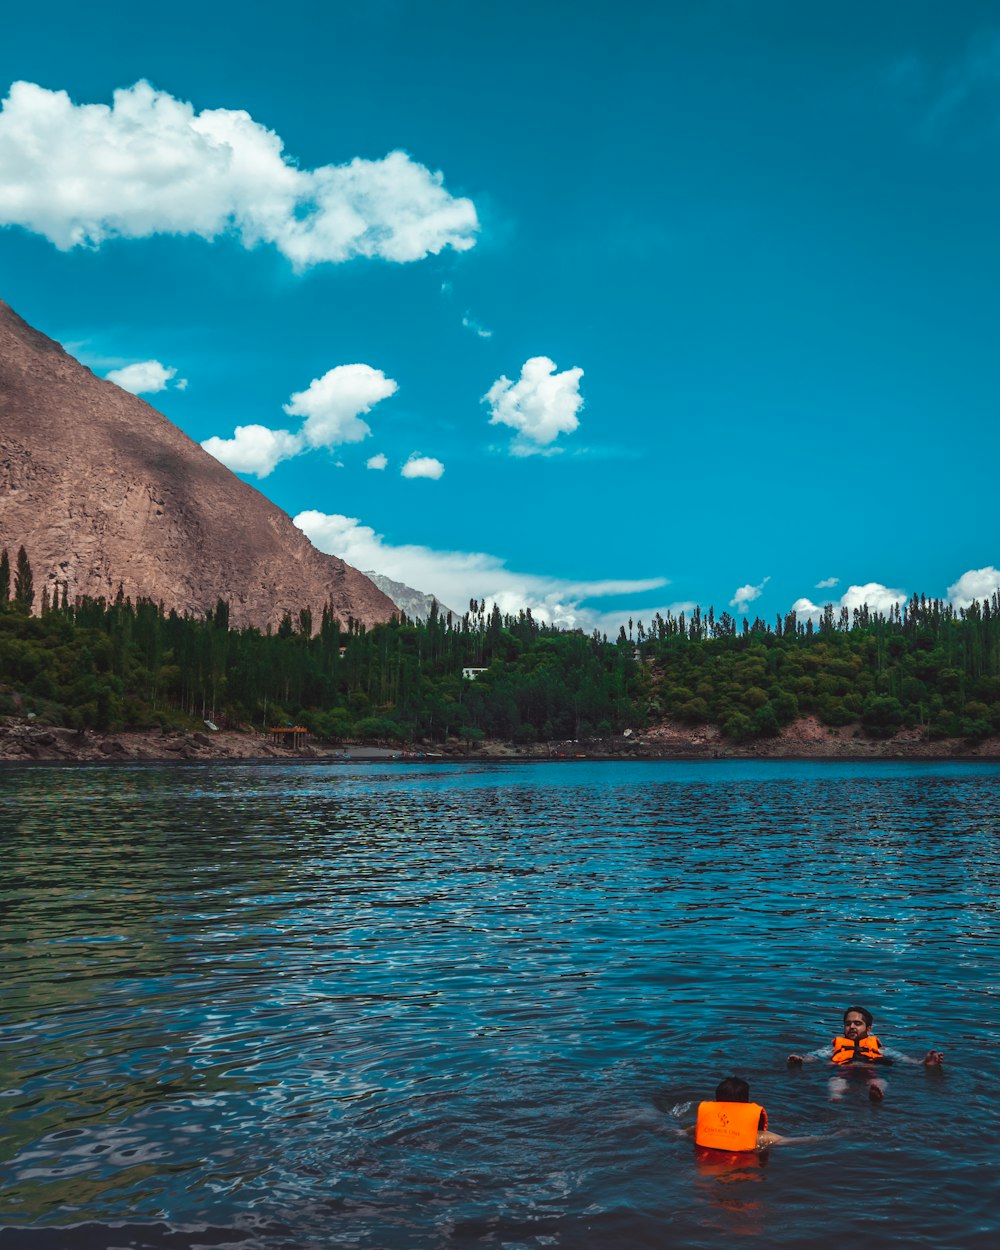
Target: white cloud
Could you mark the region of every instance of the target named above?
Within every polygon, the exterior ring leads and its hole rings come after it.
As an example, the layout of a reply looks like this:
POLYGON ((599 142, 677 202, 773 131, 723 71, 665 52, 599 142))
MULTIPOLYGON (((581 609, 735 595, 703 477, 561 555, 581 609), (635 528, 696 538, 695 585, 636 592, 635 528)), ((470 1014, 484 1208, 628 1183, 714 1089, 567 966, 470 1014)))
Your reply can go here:
POLYGON ((492 331, 484 327, 467 313, 462 317, 462 325, 475 333, 478 337, 487 339, 492 337, 492 331))
POLYGON ((112 370, 105 375, 106 379, 125 390, 137 395, 142 394, 163 392, 172 383, 175 389, 184 390, 187 385, 187 379, 178 379, 174 381, 177 372, 176 368, 165 366, 157 360, 147 360, 112 370))
MULTIPOLYGON (((893 607, 905 603, 907 596, 903 591, 891 589, 879 583, 869 583, 862 585, 851 585, 835 605, 839 619, 839 610, 846 607, 852 616, 855 609, 867 605, 870 612, 883 614, 887 616, 893 607)), ((824 608, 804 596, 796 600, 790 607, 800 619, 810 618, 816 623, 821 618, 824 608)), ((826 583, 820 583, 820 587, 825 588, 826 583)))
POLYGON ((419 455, 413 452, 401 469, 401 476, 408 479, 425 478, 435 480, 440 479, 446 469, 443 463, 435 458, 419 455))
POLYGON ((504 613, 530 608, 537 619, 566 628, 599 629, 612 635, 629 616, 649 623, 657 609, 599 613, 580 605, 584 599, 641 594, 666 585, 666 579, 571 581, 541 575, 517 573, 506 568, 502 559, 483 553, 433 550, 419 545, 390 546, 373 529, 354 518, 305 510, 293 520, 320 550, 337 555, 355 567, 374 570, 432 595, 462 612, 471 598, 485 599, 489 608, 495 601, 504 613))
MULTIPOLYGON (((238 427, 232 440, 214 436, 201 443, 202 447, 235 472, 253 473, 262 478, 268 476, 278 463, 314 448, 360 442, 371 433, 370 426, 359 417, 382 399, 395 394, 398 384, 367 364, 336 366, 318 379, 314 379, 305 391, 293 394, 284 408, 286 414, 306 418, 298 431, 273 430, 258 424, 238 427)), ((384 469, 388 462, 384 455, 375 455, 366 462, 369 468, 384 469)))
POLYGON ((830 577, 817 582, 815 588, 818 589, 829 589, 834 587, 838 584, 840 579, 836 577, 830 577))
POLYGON ((78 246, 96 247, 111 237, 140 238, 160 233, 191 234, 210 240, 231 232, 247 247, 270 242, 299 269, 322 262, 339 262, 361 256, 400 262, 415 261, 450 247, 461 252, 473 247, 479 222, 472 201, 446 192, 442 177, 397 150, 375 161, 356 158, 346 164, 303 169, 284 154, 282 139, 242 110, 208 109, 199 113, 189 104, 142 82, 114 91, 113 104, 74 104, 65 91, 52 91, 28 82, 14 82, 0 112, 0 225, 19 225, 43 235, 62 251, 78 246))
POLYGON ((517 455, 532 455, 544 449, 556 450, 552 445, 560 433, 572 433, 580 426, 577 414, 584 402, 578 387, 584 371, 580 368, 572 368, 556 374, 556 364, 548 357, 541 356, 528 359, 522 367, 520 380, 513 382, 504 375, 496 380, 483 398, 490 407, 490 424, 503 424, 517 431, 510 447, 511 453, 517 455))
POLYGON ((887 615, 894 606, 904 604, 907 597, 904 592, 889 588, 879 583, 869 583, 862 585, 851 585, 840 599, 840 607, 847 607, 850 612, 867 604, 871 613, 882 613, 887 615))
POLYGON ((237 426, 233 439, 225 439, 214 436, 202 442, 201 446, 208 452, 234 472, 255 474, 259 478, 267 477, 279 462, 297 455, 302 449, 302 442, 299 436, 284 430, 272 430, 260 425, 255 424, 246 426, 237 426))
MULTIPOLYGON (((296 392, 284 406, 287 415, 306 417, 297 431, 268 429, 263 425, 239 425, 230 440, 212 436, 200 445, 234 472, 250 472, 265 478, 276 465, 314 447, 334 447, 347 442, 359 442, 371 434, 371 426, 361 419, 361 412, 370 412, 377 402, 396 392, 399 387, 379 369, 372 369, 371 365, 339 365, 311 381, 304 391, 296 392)), ((375 455, 367 463, 370 469, 386 469, 386 456, 375 455)))
POLYGON ((746 612, 750 603, 758 599, 763 592, 764 587, 770 579, 770 576, 764 578, 762 582, 756 585, 747 584, 738 588, 729 602, 729 606, 735 608, 737 612, 742 613, 746 612))
POLYGON ((1000 590, 1000 571, 991 565, 981 569, 967 571, 952 585, 948 587, 948 596, 955 608, 968 608, 973 601, 988 599, 996 592, 1000 590))
POLYGON ((795 613, 798 618, 811 618, 814 622, 818 621, 822 614, 822 608, 817 605, 807 598, 803 597, 796 600, 791 607, 791 611, 795 613))
POLYGON ((306 417, 300 433, 309 447, 331 446, 360 442, 372 432, 361 416, 371 411, 375 404, 395 393, 399 385, 380 371, 364 363, 336 366, 318 379, 314 379, 306 390, 292 395, 284 410, 286 414, 306 417))

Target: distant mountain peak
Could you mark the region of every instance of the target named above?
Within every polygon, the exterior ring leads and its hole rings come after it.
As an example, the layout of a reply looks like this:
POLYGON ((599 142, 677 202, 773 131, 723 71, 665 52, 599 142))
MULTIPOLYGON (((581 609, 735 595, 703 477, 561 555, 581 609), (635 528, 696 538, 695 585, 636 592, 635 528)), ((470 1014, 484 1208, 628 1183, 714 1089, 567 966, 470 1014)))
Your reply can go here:
POLYGON ((374 571, 369 570, 364 573, 378 588, 384 592, 407 617, 415 619, 425 620, 430 616, 432 605, 436 602, 439 615, 446 618, 450 613, 457 622, 461 616, 445 605, 433 595, 422 592, 374 571))

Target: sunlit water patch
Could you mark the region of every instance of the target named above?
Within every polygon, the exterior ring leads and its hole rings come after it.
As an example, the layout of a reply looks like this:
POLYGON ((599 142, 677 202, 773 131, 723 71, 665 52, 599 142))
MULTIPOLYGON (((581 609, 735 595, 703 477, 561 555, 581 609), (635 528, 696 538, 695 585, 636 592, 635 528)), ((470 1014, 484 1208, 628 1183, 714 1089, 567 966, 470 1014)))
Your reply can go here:
POLYGON ((46 1250, 140 1247, 712 1247, 749 1237, 781 1247, 825 1247, 865 1238, 874 1246, 992 1247, 997 1225, 995 1143, 1000 1031, 997 917, 1000 768, 987 765, 716 764, 35 768, 0 771, 2 1004, 0 1246, 46 1250), (721 1077, 744 1074, 779 1132, 817 1140, 773 1150, 761 1167, 701 1170, 680 1130, 721 1077), (787 1071, 784 1056, 828 1042, 843 1008, 856 1001, 873 1009, 880 1037, 915 1057, 934 1044, 947 1052, 943 1072, 896 1064, 882 1105, 869 1104, 862 1080, 831 1102, 823 1063, 787 1071))

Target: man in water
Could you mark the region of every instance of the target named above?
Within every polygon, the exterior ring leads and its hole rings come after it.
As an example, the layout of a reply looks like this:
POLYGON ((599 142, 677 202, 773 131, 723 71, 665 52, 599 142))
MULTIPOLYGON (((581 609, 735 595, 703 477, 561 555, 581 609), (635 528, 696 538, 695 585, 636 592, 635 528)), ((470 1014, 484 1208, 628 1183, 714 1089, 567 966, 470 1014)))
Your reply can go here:
POLYGON ((767 1130, 767 1113, 761 1105, 750 1102, 748 1082, 734 1076, 723 1080, 716 1088, 715 1101, 699 1103, 696 1125, 686 1131, 694 1134, 696 1146, 707 1150, 739 1154, 762 1150, 790 1140, 767 1130))
MULTIPOLYGON (((896 1061, 913 1064, 921 1063, 928 1067, 941 1067, 944 1057, 941 1051, 929 1050, 922 1060, 913 1059, 898 1051, 883 1048, 879 1040, 872 1032, 873 1015, 864 1008, 853 1006, 845 1011, 843 1034, 834 1038, 831 1046, 805 1054, 790 1054, 787 1060, 788 1066, 798 1066, 816 1059, 827 1059, 847 1071, 852 1063, 864 1063, 870 1100, 878 1102, 884 1098, 886 1082, 875 1075, 871 1065, 887 1065, 896 1061)), ((829 1078, 830 1098, 839 1101, 847 1087, 847 1081, 840 1075, 829 1078)))

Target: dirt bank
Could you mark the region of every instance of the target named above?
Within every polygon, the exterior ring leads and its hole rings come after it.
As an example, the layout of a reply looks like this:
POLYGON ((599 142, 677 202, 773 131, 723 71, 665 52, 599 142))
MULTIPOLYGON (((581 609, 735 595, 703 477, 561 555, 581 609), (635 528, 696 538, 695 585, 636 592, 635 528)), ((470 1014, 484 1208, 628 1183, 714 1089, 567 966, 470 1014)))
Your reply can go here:
POLYGON ((724 738, 715 726, 693 728, 671 723, 662 724, 637 735, 638 749, 643 755, 655 758, 685 755, 744 758, 901 758, 1000 759, 1000 736, 973 742, 956 738, 930 739, 923 728, 906 729, 887 739, 874 739, 866 736, 857 723, 836 728, 824 726, 816 717, 806 716, 783 728, 779 736, 737 744, 724 738))
POLYGON ((79 732, 37 724, 25 718, 0 718, 0 761, 138 761, 287 760, 296 759, 374 761, 405 758, 518 760, 591 758, 598 759, 830 758, 841 759, 1000 759, 1000 737, 972 743, 959 739, 928 740, 921 729, 905 730, 883 741, 867 738, 857 726, 827 728, 812 717, 801 718, 783 730, 779 737, 743 743, 730 742, 711 726, 693 727, 667 722, 644 731, 604 739, 563 741, 523 746, 487 740, 471 748, 458 740, 443 744, 420 743, 394 747, 352 743, 333 744, 310 741, 298 749, 274 744, 268 736, 250 731, 215 731, 167 732, 158 730, 120 733, 79 732))

